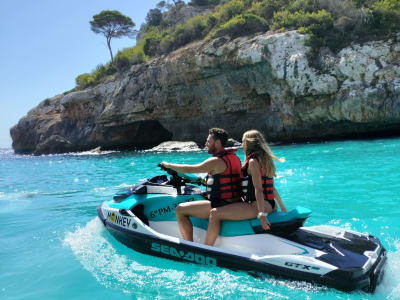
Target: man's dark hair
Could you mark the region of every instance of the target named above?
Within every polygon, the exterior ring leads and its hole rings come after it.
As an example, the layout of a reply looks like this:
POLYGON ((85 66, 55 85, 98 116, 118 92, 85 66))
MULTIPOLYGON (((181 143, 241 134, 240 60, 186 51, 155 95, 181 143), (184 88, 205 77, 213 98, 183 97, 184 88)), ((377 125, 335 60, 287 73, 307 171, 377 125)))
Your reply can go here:
POLYGON ((225 147, 226 144, 228 140, 228 134, 224 129, 218 128, 213 128, 209 129, 209 135, 212 135, 215 141, 216 140, 220 140, 222 146, 225 147))

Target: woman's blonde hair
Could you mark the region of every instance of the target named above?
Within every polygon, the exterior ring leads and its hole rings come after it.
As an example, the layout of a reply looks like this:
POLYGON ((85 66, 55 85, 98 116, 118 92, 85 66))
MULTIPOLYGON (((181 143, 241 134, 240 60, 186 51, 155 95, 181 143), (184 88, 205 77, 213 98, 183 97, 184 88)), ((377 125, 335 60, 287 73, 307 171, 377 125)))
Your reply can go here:
POLYGON ((246 157, 245 162, 247 162, 250 154, 257 152, 261 166, 266 172, 266 176, 271 177, 276 177, 276 168, 273 159, 278 160, 276 161, 282 162, 286 159, 276 157, 272 152, 266 142, 264 137, 262 133, 257 130, 248 130, 243 135, 243 144, 246 143, 246 149, 245 153, 246 157))

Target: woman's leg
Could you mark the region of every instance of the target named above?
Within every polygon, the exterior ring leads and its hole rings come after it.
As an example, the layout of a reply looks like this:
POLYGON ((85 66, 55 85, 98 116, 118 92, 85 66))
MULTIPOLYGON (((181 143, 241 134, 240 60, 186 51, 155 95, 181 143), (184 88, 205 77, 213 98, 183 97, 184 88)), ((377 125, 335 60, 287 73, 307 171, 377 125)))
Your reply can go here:
POLYGON ((193 241, 193 226, 189 218, 191 216, 199 218, 208 219, 210 213, 211 207, 210 201, 205 200, 201 201, 189 202, 181 203, 176 207, 175 212, 177 219, 179 228, 182 236, 184 240, 193 241))
MULTIPOLYGON (((212 246, 215 242, 220 232, 220 225, 222 220, 239 220, 252 219, 257 217, 258 211, 257 205, 255 201, 251 203, 242 202, 230 204, 223 206, 211 209, 209 219, 209 223, 207 232, 205 240, 205 244, 212 246)), ((265 200, 265 209, 268 213, 273 211, 271 205, 265 200)))
POLYGON ((209 218, 209 222, 205 242, 206 245, 214 245, 215 241, 219 234, 220 230, 220 226, 221 220, 238 220, 249 219, 254 218, 257 214, 257 208, 250 204, 243 202, 238 203, 234 203, 211 209, 209 218))

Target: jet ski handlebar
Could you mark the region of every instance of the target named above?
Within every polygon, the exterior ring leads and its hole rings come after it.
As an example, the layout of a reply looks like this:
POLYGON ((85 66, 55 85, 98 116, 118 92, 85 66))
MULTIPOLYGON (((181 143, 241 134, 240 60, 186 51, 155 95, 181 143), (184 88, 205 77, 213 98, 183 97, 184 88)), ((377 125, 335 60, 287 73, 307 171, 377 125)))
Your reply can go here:
POLYGON ((157 165, 162 170, 166 172, 174 178, 178 179, 178 178, 183 180, 185 182, 189 183, 196 184, 200 185, 202 182, 202 178, 193 174, 191 174, 181 173, 166 167, 162 164, 161 163, 157 165))
POLYGON ((160 163, 156 166, 160 167, 161 170, 165 171, 170 175, 174 177, 178 177, 178 172, 175 171, 171 169, 166 167, 161 163, 160 163))

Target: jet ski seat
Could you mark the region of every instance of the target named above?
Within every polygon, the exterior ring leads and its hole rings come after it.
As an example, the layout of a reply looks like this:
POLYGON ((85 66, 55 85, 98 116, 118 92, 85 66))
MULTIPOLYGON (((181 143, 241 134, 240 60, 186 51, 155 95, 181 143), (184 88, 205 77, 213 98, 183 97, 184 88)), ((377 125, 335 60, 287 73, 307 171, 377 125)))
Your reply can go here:
MULTIPOLYGON (((180 203, 189 201, 193 201, 193 196, 189 194, 182 195, 178 198, 169 196, 173 191, 173 186, 160 186, 160 184, 148 184, 148 185, 131 188, 117 195, 113 201, 106 202, 108 206, 122 210, 130 210, 135 213, 135 207, 140 209, 140 215, 142 215, 144 223, 153 222, 176 221, 175 210, 176 206, 180 203), (160 194, 153 193, 152 189, 153 189, 160 194)), ((268 215, 268 219, 271 224, 271 228, 268 233, 279 235, 286 235, 293 232, 303 225, 306 220, 311 214, 311 210, 299 206, 286 213, 282 212, 276 212, 268 215)), ((221 225, 220 236, 235 236, 256 234, 268 232, 262 228, 259 218, 239 221, 222 221, 221 225)), ((190 218, 194 227, 207 230, 208 226, 208 219, 190 218)))
MULTIPOLYGON (((285 213, 286 212, 276 212, 268 214, 268 219, 271 225, 271 229, 267 232, 262 228, 259 218, 237 221, 232 221, 226 220, 221 222, 220 236, 231 236, 248 235, 262 233, 272 233, 278 235, 284 235, 293 232, 304 224, 306 220, 311 214, 311 210, 303 207, 299 206, 285 213)), ((207 230, 208 226, 208 219, 191 218, 192 224, 196 227, 207 230)))

